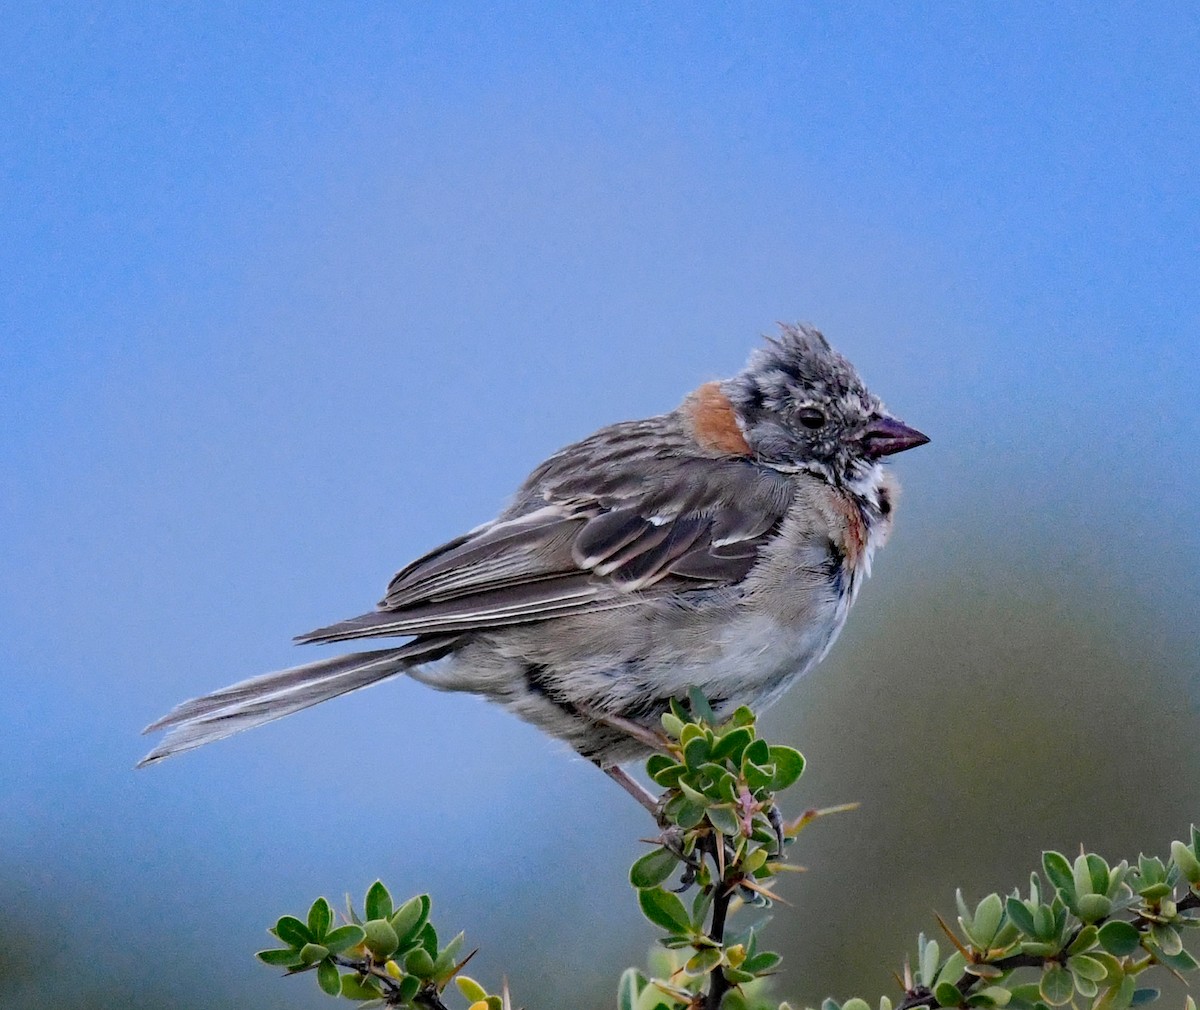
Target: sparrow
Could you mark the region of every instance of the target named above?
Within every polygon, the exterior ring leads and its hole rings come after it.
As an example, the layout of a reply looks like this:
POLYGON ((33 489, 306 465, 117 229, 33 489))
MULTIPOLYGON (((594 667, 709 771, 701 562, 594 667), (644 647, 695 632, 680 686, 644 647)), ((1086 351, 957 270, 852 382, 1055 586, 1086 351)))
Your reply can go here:
POLYGON ((813 327, 782 325, 732 378, 704 383, 667 414, 610 425, 552 455, 531 473, 501 515, 434 549, 397 572, 375 610, 297 637, 300 643, 328 643, 379 637, 407 637, 402 644, 325 659, 254 678, 181 704, 145 730, 168 732, 138 766, 147 765, 401 674, 439 690, 480 694, 574 748, 649 805, 645 793, 619 766, 647 755, 671 698, 686 702, 693 688, 703 692, 719 720, 745 704, 760 712, 829 652, 892 524, 898 484, 882 463, 886 457, 925 443, 928 436, 892 417, 847 361, 813 327))

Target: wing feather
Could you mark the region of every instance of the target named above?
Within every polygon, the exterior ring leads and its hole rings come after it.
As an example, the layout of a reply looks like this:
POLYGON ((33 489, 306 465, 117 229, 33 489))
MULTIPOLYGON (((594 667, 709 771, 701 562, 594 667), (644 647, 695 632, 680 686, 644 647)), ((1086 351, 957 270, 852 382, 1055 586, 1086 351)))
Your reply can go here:
POLYGON ((408 565, 393 578, 377 611, 301 636, 300 641, 336 641, 362 637, 458 633, 639 604, 661 592, 736 585, 751 571, 762 547, 785 516, 795 490, 787 476, 744 459, 699 457, 655 447, 649 452, 635 440, 622 459, 612 446, 598 467, 595 448, 584 442, 552 458, 530 477, 513 506, 497 520, 453 540, 408 565))

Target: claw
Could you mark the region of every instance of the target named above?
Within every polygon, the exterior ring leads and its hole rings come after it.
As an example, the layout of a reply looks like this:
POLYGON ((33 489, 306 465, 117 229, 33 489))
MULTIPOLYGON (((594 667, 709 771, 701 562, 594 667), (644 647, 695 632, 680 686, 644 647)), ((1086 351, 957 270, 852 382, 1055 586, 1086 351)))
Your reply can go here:
POLYGON ((783 857, 786 840, 785 839, 785 828, 782 816, 777 806, 773 804, 766 811, 768 819, 775 832, 777 844, 776 856, 783 857))

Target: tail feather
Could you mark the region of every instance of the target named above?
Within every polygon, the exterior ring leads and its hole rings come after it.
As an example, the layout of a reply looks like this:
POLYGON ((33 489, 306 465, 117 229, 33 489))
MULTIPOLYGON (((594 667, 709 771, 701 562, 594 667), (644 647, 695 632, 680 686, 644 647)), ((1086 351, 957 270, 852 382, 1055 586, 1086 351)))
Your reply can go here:
POLYGON ((146 728, 143 732, 168 731, 162 741, 137 764, 142 767, 288 715, 319 703, 402 673, 416 663, 430 661, 446 654, 453 645, 443 640, 437 643, 413 642, 400 647, 356 653, 323 660, 249 679, 205 696, 186 701, 146 728))

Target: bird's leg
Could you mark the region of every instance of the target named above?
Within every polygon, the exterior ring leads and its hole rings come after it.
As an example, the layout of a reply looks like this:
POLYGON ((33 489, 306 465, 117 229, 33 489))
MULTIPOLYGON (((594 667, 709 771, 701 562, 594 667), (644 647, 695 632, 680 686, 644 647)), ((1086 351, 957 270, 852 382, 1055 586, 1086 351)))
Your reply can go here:
POLYGON ((646 809, 647 809, 657 822, 661 814, 660 800, 651 793, 618 765, 604 765, 599 762, 595 762, 599 768, 646 809))
POLYGON ((594 721, 618 731, 636 740, 656 752, 670 753, 670 741, 661 733, 633 721, 617 715, 605 712, 575 701, 575 707, 581 714, 594 721))

